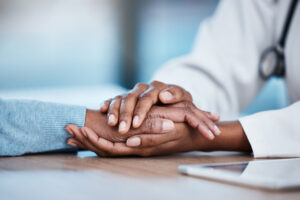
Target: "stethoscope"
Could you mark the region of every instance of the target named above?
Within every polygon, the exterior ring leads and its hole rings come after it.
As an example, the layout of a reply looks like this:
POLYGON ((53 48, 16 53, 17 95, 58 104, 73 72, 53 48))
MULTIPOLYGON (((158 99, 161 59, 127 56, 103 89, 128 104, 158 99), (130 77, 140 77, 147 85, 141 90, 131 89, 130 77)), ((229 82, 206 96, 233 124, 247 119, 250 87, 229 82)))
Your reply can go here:
POLYGON ((293 0, 290 5, 285 22, 279 41, 274 45, 266 49, 262 54, 259 64, 259 73, 262 79, 266 80, 273 76, 280 77, 284 77, 285 75, 285 61, 284 50, 286 39, 290 26, 291 21, 295 11, 296 5, 297 7, 298 0, 293 0))

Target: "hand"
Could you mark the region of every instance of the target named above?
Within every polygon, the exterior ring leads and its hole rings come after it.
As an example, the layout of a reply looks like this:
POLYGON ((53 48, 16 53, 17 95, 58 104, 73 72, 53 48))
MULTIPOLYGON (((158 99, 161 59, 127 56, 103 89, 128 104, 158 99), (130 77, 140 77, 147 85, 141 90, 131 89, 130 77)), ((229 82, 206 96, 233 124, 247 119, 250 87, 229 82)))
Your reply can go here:
MULTIPOLYGON (((133 132, 142 129, 139 134, 130 138, 126 141, 127 146, 123 143, 110 141, 100 136, 91 129, 83 127, 82 129, 73 125, 68 127, 73 134, 74 138, 69 139, 68 143, 74 143, 79 147, 85 149, 89 149, 97 153, 101 156, 110 156, 119 155, 121 151, 125 151, 120 155, 126 155, 135 152, 134 155, 148 155, 148 151, 152 153, 157 151, 157 148, 145 151, 144 149, 137 152, 132 150, 130 147, 144 147, 162 146, 162 148, 166 147, 165 153, 172 153, 176 150, 181 152, 191 150, 197 146, 196 137, 212 139, 215 137, 207 126, 214 130, 215 134, 219 134, 220 131, 215 124, 210 122, 204 112, 199 110, 190 102, 181 102, 167 107, 153 106, 151 110, 148 114, 146 120, 139 129, 134 129, 133 132), (182 123, 180 124, 185 127, 185 131, 180 129, 169 129, 169 132, 164 133, 161 131, 164 123, 159 123, 165 119, 169 119, 175 122, 187 122, 192 126, 190 127, 182 123), (162 145, 165 143, 175 144, 173 145, 162 145), (105 148, 111 148, 112 152, 105 148), (105 146, 104 144, 111 146, 109 147, 105 146), (117 151, 113 149, 117 147, 117 151), (120 152, 118 148, 121 148, 120 152), (199 131, 202 135, 198 133, 199 131)), ((159 151, 160 155, 162 152, 160 149, 159 151)))
MULTIPOLYGON (((114 98, 106 101, 99 111, 106 113, 107 111, 108 123, 111 126, 116 126, 119 122, 119 132, 122 134, 128 133, 132 123, 133 128, 138 128, 143 122, 148 113, 153 105, 158 103, 167 104, 172 104, 177 103, 183 101, 188 101, 192 102, 192 97, 190 93, 182 88, 178 86, 165 84, 158 81, 154 81, 150 84, 138 83, 129 93, 122 96, 117 96, 114 98)), ((216 122, 219 120, 219 116, 215 114, 207 113, 206 114, 211 121, 216 122)))
POLYGON ((178 123, 181 122, 187 122, 191 127, 196 129, 202 135, 208 140, 212 140, 217 136, 221 134, 221 133, 220 129, 206 116, 210 114, 209 113, 198 109, 192 102, 188 101, 185 101, 178 103, 167 106, 153 106, 147 116, 147 120, 149 118, 162 118, 171 120, 178 123))
MULTIPOLYGON (((88 110, 87 109, 85 123, 85 127, 87 127, 93 129, 96 134, 100 137, 115 142, 124 142, 130 136, 147 133, 157 134, 161 134, 165 133, 174 129, 174 124, 171 120, 165 119, 158 119, 148 118, 143 124, 140 128, 132 130, 126 135, 120 135, 116 127, 112 127, 108 126, 106 120, 107 120, 106 116, 98 111, 88 110)), ((74 132, 71 130, 80 128, 74 125, 71 124, 66 126, 66 130, 73 136, 75 137, 76 136, 74 132)), ((78 144, 76 142, 73 144, 70 143, 70 145, 75 146, 78 144)))
POLYGON ((164 134, 146 134, 135 136, 127 140, 127 145, 123 143, 117 142, 115 143, 99 137, 93 130, 85 127, 81 129, 73 127, 71 128, 77 135, 81 135, 85 132, 86 137, 78 137, 70 139, 76 141, 81 149, 90 149, 99 155, 97 156, 125 156, 132 155, 145 156, 162 155, 180 152, 184 152, 196 150, 209 151, 223 150, 228 151, 234 151, 253 152, 241 125, 237 120, 232 122, 224 122, 219 124, 222 131, 226 133, 212 141, 206 140, 200 135, 195 132, 192 128, 183 123, 179 123, 175 124, 175 130, 164 134), (139 147, 130 147, 132 140, 135 144, 138 139, 140 143, 139 147))
POLYGON ((138 136, 134 136, 130 141, 128 139, 127 144, 136 143, 135 137, 141 138, 143 142, 139 148, 131 147, 127 146, 125 143, 119 142, 112 142, 103 138, 98 136, 92 129, 85 127, 81 128, 74 126, 70 127, 71 131, 74 132, 74 138, 69 139, 70 142, 76 143, 78 148, 84 149, 88 149, 94 151, 98 156, 102 157, 127 156, 131 155, 144 156, 161 155, 170 154, 178 152, 184 152, 196 150, 199 146, 197 143, 199 137, 203 137, 202 136, 190 130, 191 128, 187 125, 183 123, 178 123, 173 131, 163 134, 143 134, 138 136))

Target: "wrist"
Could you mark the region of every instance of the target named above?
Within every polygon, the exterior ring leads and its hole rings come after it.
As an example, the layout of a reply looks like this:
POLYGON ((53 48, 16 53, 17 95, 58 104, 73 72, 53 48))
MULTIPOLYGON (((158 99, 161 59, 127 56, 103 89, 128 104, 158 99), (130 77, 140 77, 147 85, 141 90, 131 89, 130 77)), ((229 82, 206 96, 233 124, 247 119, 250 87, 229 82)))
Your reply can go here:
POLYGON ((199 138, 198 146, 200 151, 216 151, 220 150, 229 151, 237 151, 248 152, 252 152, 252 150, 250 144, 244 131, 239 121, 232 121, 228 122, 221 122, 217 123, 217 125, 221 131, 221 134, 211 141, 207 140, 204 138, 199 138))

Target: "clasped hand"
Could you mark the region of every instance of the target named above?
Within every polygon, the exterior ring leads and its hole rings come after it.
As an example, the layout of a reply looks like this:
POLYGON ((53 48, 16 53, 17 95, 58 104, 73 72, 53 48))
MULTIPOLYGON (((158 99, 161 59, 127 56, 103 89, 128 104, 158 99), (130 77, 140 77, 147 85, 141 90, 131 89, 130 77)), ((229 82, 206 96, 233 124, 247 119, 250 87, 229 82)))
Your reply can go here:
POLYGON ((81 128, 74 125, 67 125, 66 130, 73 136, 67 140, 68 144, 83 149, 87 149, 95 152, 100 156, 121 156, 134 155, 143 156, 160 155, 198 150, 203 146, 203 140, 212 140, 221 133, 215 123, 219 121, 219 115, 199 110, 192 102, 192 98, 189 92, 178 86, 174 85, 169 85, 156 81, 148 85, 141 83, 137 84, 129 93, 115 97, 106 101, 99 111, 95 111, 87 110, 85 126, 81 128))

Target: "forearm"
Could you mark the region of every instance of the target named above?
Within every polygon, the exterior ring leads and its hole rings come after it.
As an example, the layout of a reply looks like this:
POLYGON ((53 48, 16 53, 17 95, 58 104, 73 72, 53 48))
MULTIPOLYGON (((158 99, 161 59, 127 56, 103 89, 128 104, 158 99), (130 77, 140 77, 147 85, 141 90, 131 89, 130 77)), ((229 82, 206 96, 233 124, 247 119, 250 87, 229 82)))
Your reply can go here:
POLYGON ((242 127, 239 121, 232 121, 230 122, 221 122, 217 124, 221 131, 222 132, 220 136, 216 137, 215 139, 211 141, 202 139, 199 139, 199 150, 206 151, 214 151, 216 150, 233 151, 252 152, 252 150, 249 142, 245 133, 244 132, 242 127))
POLYGON ((28 153, 34 153, 68 149, 72 148, 66 144, 66 139, 71 136, 65 131, 65 126, 71 123, 80 126, 84 125, 86 109, 84 107, 42 102, 26 100, 0 100, 0 156, 11 156, 20 155, 28 153))

